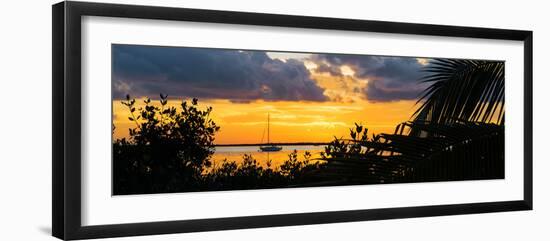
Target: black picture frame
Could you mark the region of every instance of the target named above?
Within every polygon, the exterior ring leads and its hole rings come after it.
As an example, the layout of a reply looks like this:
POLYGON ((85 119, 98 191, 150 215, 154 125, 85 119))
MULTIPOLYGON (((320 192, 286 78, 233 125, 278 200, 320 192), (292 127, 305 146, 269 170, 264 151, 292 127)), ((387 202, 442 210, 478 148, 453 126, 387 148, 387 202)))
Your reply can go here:
POLYGON ((532 31, 527 31, 405 23, 268 14, 143 6, 81 2, 60 2, 52 6, 53 24, 53 71, 53 124, 52 128, 53 156, 52 232, 55 237, 66 240, 96 238, 222 230, 345 222, 479 213, 525 210, 531 210, 533 201, 532 184, 532 55, 532 31), (363 31, 369 32, 476 38, 523 41, 524 47, 524 190, 523 199, 497 202, 473 203, 360 210, 348 210, 325 212, 255 216, 155 222, 141 222, 136 219, 136 223, 92 226, 82 226, 81 221, 81 124, 81 20, 82 16, 94 16, 185 21, 307 28, 316 29, 363 31))

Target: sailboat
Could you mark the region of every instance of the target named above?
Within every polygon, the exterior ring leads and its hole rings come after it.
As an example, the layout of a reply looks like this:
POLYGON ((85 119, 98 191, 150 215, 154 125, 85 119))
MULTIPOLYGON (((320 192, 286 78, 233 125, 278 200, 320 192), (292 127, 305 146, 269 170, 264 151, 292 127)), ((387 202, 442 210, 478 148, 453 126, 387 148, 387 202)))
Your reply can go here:
POLYGON ((260 147, 260 151, 265 152, 274 152, 281 151, 283 147, 270 144, 270 116, 268 112, 267 130, 267 145, 261 146, 260 147))

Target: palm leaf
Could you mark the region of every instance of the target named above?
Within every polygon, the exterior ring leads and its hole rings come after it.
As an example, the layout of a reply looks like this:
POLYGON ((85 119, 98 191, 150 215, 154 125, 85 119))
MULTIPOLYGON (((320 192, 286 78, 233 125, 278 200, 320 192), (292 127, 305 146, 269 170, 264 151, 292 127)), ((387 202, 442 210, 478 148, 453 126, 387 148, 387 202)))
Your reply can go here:
POLYGON ((425 68, 426 76, 421 79, 421 82, 431 84, 422 94, 418 102, 421 105, 413 115, 414 121, 428 121, 436 123, 452 123, 458 120, 462 120, 487 123, 494 122, 500 124, 504 124, 504 63, 497 61, 467 60, 452 59, 435 59, 425 68))

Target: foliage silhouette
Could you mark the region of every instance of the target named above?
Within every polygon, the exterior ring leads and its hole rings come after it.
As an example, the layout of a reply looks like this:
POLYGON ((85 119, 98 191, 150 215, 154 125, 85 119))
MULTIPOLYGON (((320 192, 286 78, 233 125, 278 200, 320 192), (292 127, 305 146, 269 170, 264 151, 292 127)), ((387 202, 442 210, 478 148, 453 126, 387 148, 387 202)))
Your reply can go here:
POLYGON ((249 154, 245 154, 240 165, 233 161, 224 160, 220 167, 215 167, 202 177, 205 184, 205 190, 223 190, 246 189, 273 188, 300 186, 310 183, 317 183, 322 181, 316 172, 323 169, 323 164, 318 161, 314 162, 310 159, 312 155, 308 152, 304 153, 303 158, 303 162, 299 160, 297 151, 293 150, 281 166, 274 168, 270 165, 263 167, 249 154))
POLYGON ((129 128, 129 139, 116 140, 113 145, 114 187, 114 193, 149 193, 181 191, 182 187, 192 190, 199 188, 197 180, 201 178, 202 172, 211 165, 209 159, 214 152, 214 135, 220 128, 209 116, 213 108, 209 107, 205 110, 198 109, 198 99, 193 99, 190 104, 186 101, 182 101, 179 108, 167 106, 168 101, 167 96, 160 94, 160 106, 153 106, 149 97, 144 100, 145 106, 136 109, 135 100, 128 97, 122 103, 128 107, 130 113, 129 120, 135 122, 135 128, 129 128))
POLYGON ((489 179, 504 178, 504 126, 479 122, 456 122, 452 124, 438 124, 417 121, 403 123, 397 127, 395 134, 385 134, 375 135, 370 139, 336 139, 327 148, 324 158, 327 162, 323 175, 331 179, 334 184, 347 184, 392 183, 489 179), (412 129, 423 132, 421 136, 403 134, 410 133, 412 129))
POLYGON ((198 108, 198 99, 193 99, 190 104, 183 100, 179 108, 168 106, 168 97, 161 94, 158 106, 153 105, 148 97, 144 101, 145 107, 136 107, 136 100, 127 96, 123 104, 128 107, 129 113, 128 119, 135 123, 135 127, 129 129, 129 137, 116 140, 113 144, 113 191, 115 195, 128 194, 163 193, 189 191, 272 188, 298 185, 311 182, 318 182, 319 178, 314 175, 316 170, 322 169, 322 164, 318 161, 312 162, 310 152, 305 152, 303 161, 299 160, 296 150, 288 155, 288 159, 279 167, 275 169, 268 165, 265 169, 250 155, 244 155, 241 164, 226 160, 218 167, 212 165, 210 159, 214 151, 214 134, 221 129, 216 123, 209 118, 212 108, 208 106, 205 111, 198 108))

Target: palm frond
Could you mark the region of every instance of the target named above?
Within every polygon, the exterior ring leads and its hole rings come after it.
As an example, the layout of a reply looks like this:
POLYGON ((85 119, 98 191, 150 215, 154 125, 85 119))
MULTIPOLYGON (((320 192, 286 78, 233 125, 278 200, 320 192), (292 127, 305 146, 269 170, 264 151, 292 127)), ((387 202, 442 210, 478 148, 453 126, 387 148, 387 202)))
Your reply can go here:
POLYGON ((435 59, 424 69, 428 73, 420 82, 432 84, 421 94, 418 104, 421 104, 417 111, 413 114, 414 121, 428 121, 436 123, 452 123, 458 120, 467 120, 465 121, 504 124, 504 63, 497 61, 446 59, 435 59))

